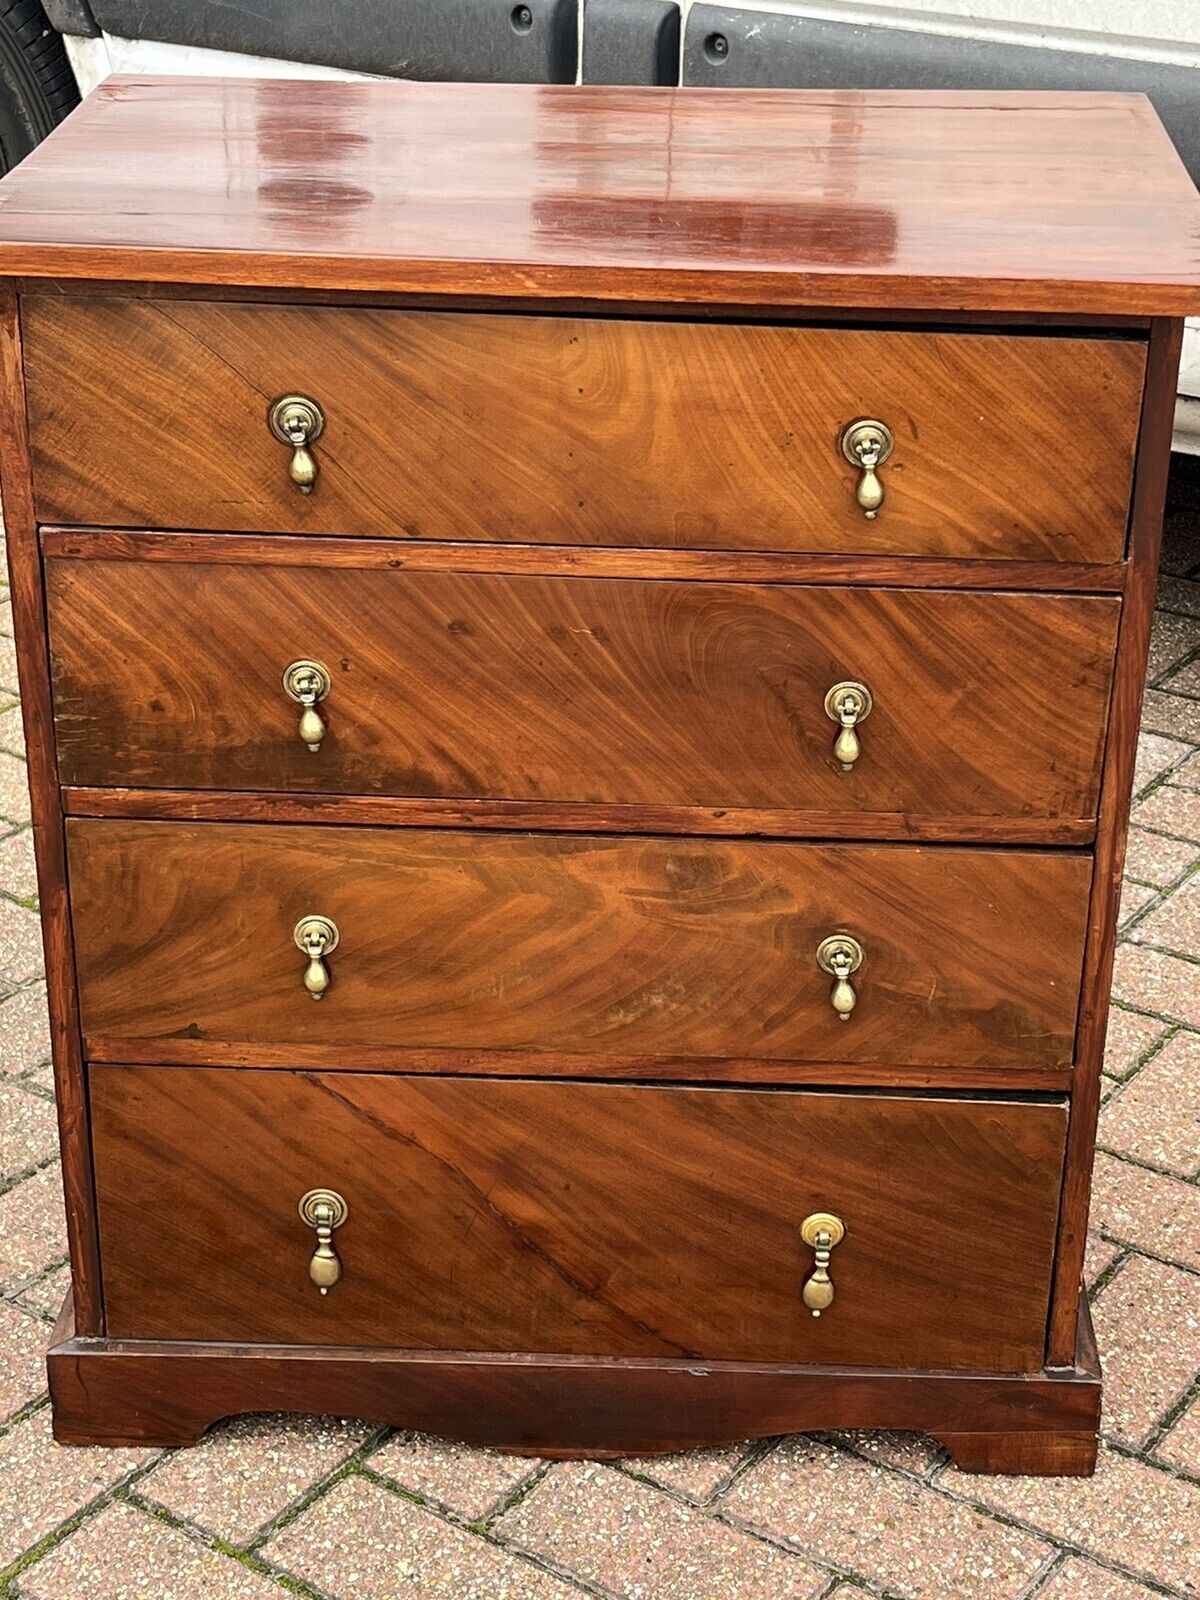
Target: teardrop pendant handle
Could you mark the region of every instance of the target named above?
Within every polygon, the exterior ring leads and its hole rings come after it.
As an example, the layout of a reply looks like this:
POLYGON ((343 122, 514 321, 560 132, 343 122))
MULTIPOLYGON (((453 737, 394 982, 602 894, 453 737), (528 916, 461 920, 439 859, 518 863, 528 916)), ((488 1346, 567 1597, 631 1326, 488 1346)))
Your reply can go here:
POLYGON ((848 680, 837 683, 828 690, 824 702, 825 714, 840 727, 833 748, 835 757, 843 771, 852 771, 861 754, 862 749, 857 730, 869 717, 873 708, 873 695, 866 685, 857 681, 848 680))
POLYGON ((804 1303, 814 1317, 818 1317, 834 1303, 835 1289, 829 1271, 831 1251, 845 1238, 845 1226, 839 1217, 830 1213, 814 1213, 804 1219, 800 1230, 802 1239, 814 1252, 815 1259, 814 1270, 803 1286, 802 1295, 804 1303))
POLYGON ((867 520, 874 520, 884 502, 884 486, 876 471, 891 455, 895 439, 886 424, 874 419, 859 419, 847 426, 841 437, 841 449, 846 460, 859 469, 860 475, 855 492, 856 501, 867 520))
POLYGON ((846 934, 837 934, 823 939, 817 949, 817 961, 820 968, 835 979, 830 995, 830 1004, 841 1021, 848 1021, 858 1002, 858 997, 849 979, 862 965, 864 952, 858 941, 846 934))
POLYGON ((301 707, 298 729, 299 738, 311 752, 318 753, 328 730, 326 723, 316 708, 330 693, 331 681, 328 670, 316 661, 302 659, 290 663, 284 671, 282 680, 284 689, 288 696, 301 707))
POLYGON ((313 491, 318 473, 317 462, 310 448, 323 432, 325 419, 321 407, 313 400, 303 395, 286 395, 275 401, 268 412, 268 425, 273 436, 292 450, 288 469, 290 480, 300 492, 307 495, 313 491))
POLYGON ((334 1190, 315 1189, 306 1193, 299 1202, 298 1210, 303 1221, 316 1232, 317 1242, 309 1264, 309 1278, 323 1297, 339 1281, 342 1274, 341 1263, 332 1243, 332 1232, 343 1224, 348 1214, 348 1207, 344 1198, 334 1190))
POLYGON ((317 477, 317 466, 314 456, 307 447, 306 436, 298 430, 291 437, 293 453, 289 467, 289 477, 302 493, 311 493, 317 477))
POLYGON ((331 919, 315 914, 300 918, 293 931, 294 944, 309 958, 303 976, 304 987, 312 999, 320 1000, 330 986, 331 978, 324 959, 339 945, 340 935, 337 926, 331 919))

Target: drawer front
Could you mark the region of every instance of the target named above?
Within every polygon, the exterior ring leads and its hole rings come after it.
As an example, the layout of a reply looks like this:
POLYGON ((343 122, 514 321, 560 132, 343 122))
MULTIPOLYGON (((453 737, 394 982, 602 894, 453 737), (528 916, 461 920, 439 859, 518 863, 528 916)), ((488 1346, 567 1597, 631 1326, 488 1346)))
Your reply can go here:
POLYGON ((355 1065, 355 1047, 381 1046, 397 1052, 512 1052, 550 1062, 537 1071, 610 1071, 618 1061, 642 1072, 722 1058, 933 1066, 1061 1067, 1071 1063, 1091 860, 1078 854, 890 845, 804 845, 765 841, 497 834, 474 831, 77 820, 68 823, 72 912, 84 1028, 94 1055, 122 1061, 122 1041, 185 1042, 192 1058, 223 1060, 286 1046, 324 1046, 332 1064, 355 1065), (331 919, 341 936, 325 967, 331 984, 318 1005, 309 998, 293 928, 313 914, 331 919), (832 1005, 833 980, 816 959, 821 940, 839 933, 857 939, 864 956, 850 981, 859 1001, 846 1021, 832 1005))
POLYGON ((1040 1368, 1067 1112, 1063 1104, 536 1082, 96 1066, 90 1078, 107 1333, 115 1337, 273 1341, 424 1348, 800 1361, 817 1363, 1017 1371, 1040 1368), (349 1210, 331 1239, 342 1275, 322 1296, 308 1276, 317 1236, 299 1217, 298 1201, 315 1187, 339 1193, 349 1210), (825 1212, 840 1218, 846 1234, 830 1255, 834 1301, 815 1319, 801 1298, 815 1261, 799 1230, 808 1215, 825 1212))
POLYGON ((975 828, 989 820, 1085 825, 1094 817, 1119 603, 1116 598, 885 590, 87 559, 46 562, 60 773, 66 784, 295 791, 873 814, 975 828), (316 660, 328 673, 319 750, 309 751, 282 677, 294 660, 316 660), (845 680, 866 683, 874 703, 856 735, 860 752, 847 772, 834 753, 839 730, 825 709, 829 690, 845 680))
POLYGON ((427 538, 1111 562, 1122 557, 1145 349, 1134 341, 570 318, 28 297, 22 305, 37 516, 45 522, 240 530, 391 534, 427 538), (297 392, 319 403, 325 425, 313 448, 319 476, 308 494, 289 479, 290 451, 271 435, 266 417, 273 399, 297 392), (860 476, 838 444, 844 428, 862 418, 883 421, 896 441, 880 472, 885 502, 870 520, 856 500, 860 476))

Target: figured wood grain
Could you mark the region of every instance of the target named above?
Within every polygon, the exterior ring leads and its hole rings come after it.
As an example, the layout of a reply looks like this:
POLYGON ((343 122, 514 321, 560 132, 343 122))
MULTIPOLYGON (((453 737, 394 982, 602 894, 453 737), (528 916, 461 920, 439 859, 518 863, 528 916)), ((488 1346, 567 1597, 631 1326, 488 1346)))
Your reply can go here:
POLYGON ((516 800, 629 807, 759 808, 810 813, 895 814, 953 827, 952 819, 1077 819, 1094 815, 1119 602, 1114 598, 672 583, 661 581, 50 560, 46 572, 60 778, 65 784, 516 800), (866 681, 876 697, 855 769, 845 773, 833 753, 837 730, 823 708, 828 689, 844 679, 866 681), (333 684, 320 709, 329 730, 315 753, 297 737, 298 709, 281 687, 283 669, 297 657, 325 663, 333 684))
POLYGON ((20 681, 42 934, 47 979, 46 994, 55 1085, 67 1238, 71 1249, 74 1324, 81 1335, 96 1335, 103 1330, 102 1292, 92 1182, 84 1064, 82 1060, 66 875, 63 823, 57 780, 51 693, 44 620, 43 574, 31 495, 28 435, 22 380, 22 356, 17 300, 7 285, 0 285, 0 478, 15 648, 20 681))
POLYGON ((1131 577, 1123 607, 1105 761, 1078 1037, 1080 1069, 1071 1107, 1068 1153, 1048 1341, 1048 1360, 1064 1365, 1070 1358, 1077 1308, 1083 1294, 1082 1280, 1094 1150, 1128 824, 1154 606, 1182 334, 1181 323, 1163 321, 1153 328, 1131 528, 1131 577))
POLYGON ((779 91, 185 79, 110 78, 0 188, 0 270, 9 274, 405 293, 799 305, 1186 315, 1200 309, 1200 201, 1146 98, 1110 94, 863 90, 779 91))
POLYGON ((22 302, 36 502, 42 522, 405 536, 418 538, 985 557, 1105 563, 1122 557, 1145 346, 1129 340, 237 305, 209 302, 24 298, 22 302), (311 395, 325 413, 314 492, 302 496, 287 475, 289 456, 265 423, 271 402, 286 392, 311 395), (855 502, 856 474, 837 442, 850 421, 879 416, 896 434, 880 515, 869 521, 855 502), (1087 417, 1086 470, 1078 467, 1080 415, 1087 417))
POLYGON ((77 962, 85 1035, 116 1039, 180 1039, 246 1046, 327 1045, 331 1064, 356 1044, 421 1049, 539 1051, 552 1072, 556 1051, 592 1059, 598 1074, 609 1057, 726 1057, 925 1066, 1062 1066, 1071 1063, 1091 859, 1082 854, 880 845, 807 845, 776 842, 70 819, 67 825, 77 962), (822 937, 842 930, 857 936, 867 954, 856 984, 861 1000, 850 1022, 839 1021, 814 954, 822 937), (294 924, 310 912, 332 917, 341 932, 329 993, 315 1005, 302 988, 303 960, 291 940, 294 924))
POLYGON ((812 1429, 885 1428, 940 1431, 962 1455, 962 1470, 971 1471, 988 1433, 1020 1444, 1010 1456, 988 1451, 987 1470, 1032 1473, 1091 1472, 1100 1408, 1100 1371, 1095 1355, 1066 1370, 1011 1375, 630 1358, 471 1354, 360 1348, 84 1339, 75 1337, 68 1317, 61 1317, 48 1358, 56 1440, 64 1444, 193 1445, 212 1422, 239 1412, 286 1410, 347 1415, 542 1457, 607 1457, 661 1453, 812 1429))
POLYGON ((1025 1371, 1040 1368, 1066 1114, 1063 1104, 474 1080, 96 1066, 91 1091, 109 1335, 591 1354, 883 1364, 903 1349, 905 1364, 950 1370, 1025 1371), (350 1214, 334 1238, 343 1278, 324 1298, 307 1278, 315 1236, 295 1214, 300 1195, 317 1183, 343 1194, 350 1214), (813 1319, 799 1296, 813 1261, 797 1230, 818 1209, 841 1215, 848 1233, 834 1255, 835 1306, 813 1319))
MULTIPOLYGON (((50 1361, 61 1438, 170 1443, 240 1409, 335 1410, 544 1454, 678 1448, 805 1427, 927 1426, 968 1470, 1088 1471, 1099 1389, 1079 1285, 1105 1014, 1179 329, 1156 319, 1200 311, 1198 200, 1144 100, 1107 96, 710 93, 179 83, 110 85, 0 187, 0 272, 30 272, 31 318, 79 331, 80 293, 110 311, 63 347, 33 409, 53 424, 52 476, 67 517, 117 526, 47 533, 47 552, 131 563, 241 575, 248 553, 290 590, 306 563, 353 580, 500 593, 527 633, 560 620, 545 595, 659 579, 707 618, 735 586, 801 582, 868 609, 882 591, 1042 590, 1126 594, 1100 805, 1066 751, 1044 782, 1091 795, 1084 813, 845 807, 631 800, 616 787, 674 781, 777 782, 776 744, 681 744, 679 657, 656 650, 651 596, 626 609, 626 676, 670 731, 639 724, 640 762, 588 771, 611 800, 513 798, 466 786, 517 769, 517 751, 457 724, 458 795, 190 787, 56 788, 36 524, 20 390, 20 331, 7 301, 0 452, 30 753, 77 1315, 50 1361), (270 1233, 281 1167, 306 1186, 327 1149, 377 1198, 359 1331, 303 1347, 288 1310, 267 1343, 183 1342, 186 1318, 208 1316, 182 1205, 159 1227, 163 1195, 200 1193, 199 1248, 237 1315, 276 1315, 278 1282, 255 1311, 264 1260, 292 1271, 298 1218, 270 1233), (847 1238, 872 1356, 708 1358, 694 1340, 745 1349, 803 1277, 778 1259, 798 1245, 770 1205, 815 1177, 838 1178, 871 1226, 847 1238), (333 405, 320 495, 298 508, 263 422, 280 359, 372 406, 370 417, 333 405), (396 1249, 462 1268, 475 1333, 557 1325, 581 1354, 460 1353, 445 1295, 420 1301, 428 1349, 397 1349, 410 1281, 387 1278, 396 1249), (90 1070, 113 1142, 104 1191, 131 1214, 104 1243, 161 1320, 162 1340, 104 1340, 84 1093, 90 1070), (860 413, 918 392, 938 406, 903 405, 881 523, 856 523, 829 399, 860 413), (344 924, 331 992, 318 1007, 304 997, 290 925, 315 891, 344 924), (867 943, 856 1016, 836 1024, 811 954, 829 915, 867 943), (1044 850, 849 844, 857 835, 1096 845, 1094 857, 1044 850), (597 1077, 826 1084, 837 1093, 663 1089, 597 1077), (955 1345, 950 1371, 904 1370, 907 1317, 923 1340, 955 1345), (944 1248, 936 1262, 896 1283, 913 1218, 944 1248), (72 916, 95 1058, 147 1064, 83 1067, 77 1021, 72 916), (1129 540, 1128 477, 1148 337, 1150 358, 1129 540), (723 831, 835 836, 819 846, 712 837, 723 831), (651 1096, 654 1112, 594 1110, 586 1095, 651 1096), (96 813, 71 824, 73 906, 65 894, 63 810, 96 813), (395 1205, 394 1171, 427 1233, 411 1239, 395 1205), (237 337, 195 336, 208 299, 237 337), (392 327, 424 329, 397 369, 392 327), (950 1102, 947 1084, 991 1096, 950 1102), (985 1364, 1020 1357, 1020 1378, 985 1364)), ((1037 661, 1052 716, 1054 645, 1025 629, 995 683, 1015 679, 1027 740, 987 782, 1012 787, 1043 732, 1026 714, 1037 661)), ((528 794, 580 771, 541 692, 528 794)), ((123 711, 92 724, 114 763, 161 750, 123 711)), ((745 653, 691 632, 687 664, 747 678, 745 653)), ((573 657, 575 706, 617 699, 616 682, 573 657)), ((972 648, 927 617, 922 660, 972 648)), ((108 677, 126 683, 133 636, 118 617, 108 677)), ((228 741, 204 675, 192 721, 228 741)), ((242 613, 230 630, 239 698, 248 651, 242 613)), ((762 734, 747 701, 715 733, 762 734)), ((1089 678, 1104 651, 1092 635, 1076 641, 1089 678)), ((965 680, 985 699, 994 686, 970 654, 965 680)), ((100 668, 79 652, 75 672, 94 694, 100 668)), ((515 696, 516 665, 485 690, 515 696)))

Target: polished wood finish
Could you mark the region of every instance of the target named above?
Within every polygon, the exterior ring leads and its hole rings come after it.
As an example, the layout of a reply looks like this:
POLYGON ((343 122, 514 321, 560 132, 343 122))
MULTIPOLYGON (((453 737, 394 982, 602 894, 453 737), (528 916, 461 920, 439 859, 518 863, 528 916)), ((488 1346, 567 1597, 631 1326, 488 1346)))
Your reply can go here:
POLYGON ((932 1435, 949 1453, 956 1467, 962 1472, 1027 1476, 1089 1476, 1094 1472, 1098 1451, 1098 1434, 1095 1428, 1079 1431, 1059 1431, 1051 1435, 1038 1431, 997 1431, 968 1433, 955 1430, 938 1430, 932 1435))
POLYGON ((717 808, 573 803, 423 799, 382 796, 74 787, 60 791, 66 815, 174 820, 333 822, 378 826, 457 827, 578 832, 661 833, 897 841, 966 842, 1074 846, 1090 844, 1095 832, 1094 818, 990 818, 967 815, 922 816, 896 812, 824 811, 730 807, 717 808))
POLYGON ((1096 1132, 1130 804, 1153 615, 1182 332, 1180 323, 1165 322, 1155 325, 1150 351, 1151 377, 1144 410, 1131 535, 1132 575, 1123 605, 1116 675, 1109 725, 1078 1039, 1080 1071, 1071 1106, 1070 1152, 1060 1216, 1055 1295, 1048 1336, 1048 1360, 1061 1364, 1070 1359, 1076 1308, 1083 1296, 1082 1284, 1094 1141, 1096 1132))
POLYGON ((793 324, 813 319, 829 325, 909 327, 931 330, 1075 333, 1146 339, 1155 318, 1148 315, 1093 315, 1065 312, 1003 310, 946 312, 935 309, 916 309, 899 304, 872 307, 869 312, 835 305, 807 306, 741 301, 684 301, 641 297, 629 299, 555 295, 538 297, 534 306, 521 294, 485 295, 449 292, 420 294, 354 290, 280 288, 268 286, 186 283, 22 275, 11 280, 19 294, 58 295, 68 298, 133 298, 225 301, 243 304, 279 304, 394 309, 532 313, 559 315, 617 315, 695 321, 746 321, 793 324))
POLYGON ((989 1064, 926 1067, 875 1062, 769 1060, 760 1056, 718 1057, 657 1053, 600 1057, 588 1052, 428 1048, 351 1042, 345 1045, 227 1042, 187 1036, 141 1039, 90 1034, 87 1040, 91 1062, 145 1065, 252 1067, 445 1075, 452 1072, 496 1077, 601 1078, 607 1081, 721 1083, 797 1087, 939 1089, 1068 1093, 1074 1068, 989 1064))
POLYGON ((495 545, 368 538, 239 534, 219 536, 192 532, 161 532, 48 526, 42 530, 42 548, 46 557, 177 563, 199 562, 374 571, 508 573, 523 575, 658 578, 703 582, 791 583, 876 587, 1121 593, 1128 571, 1128 563, 1080 564, 1052 561, 977 560, 875 556, 868 562, 856 555, 506 544, 495 545))
POLYGON ((1200 204, 1145 100, 1114 95, 602 90, 395 84, 171 82, 110 83, 0 185, 4 421, 0 449, 31 757, 77 1314, 64 1312, 49 1362, 57 1435, 68 1442, 177 1443, 237 1410, 337 1411, 538 1455, 642 1453, 813 1427, 925 1428, 968 1470, 1088 1473, 1094 1463, 1100 1376, 1079 1281, 1111 959, 1182 315, 1200 312, 1200 204), (799 1315, 798 1215, 817 1183, 854 1207, 832 1267, 839 1298, 818 1324, 799 1315), (322 1304, 302 1274, 311 1243, 290 1191, 334 1181, 351 1193, 345 1279, 322 1304), (301 498, 264 420, 274 395, 306 385, 327 409, 316 492, 301 498), (276 679, 319 633, 334 680, 325 750, 306 761, 276 679), (877 694, 855 771, 830 768, 833 726, 809 714, 825 671, 849 663, 877 694), (839 431, 874 410, 897 430, 880 518, 860 517, 839 431), (316 910, 342 923, 327 996, 308 1000, 291 925, 316 910), (854 1014, 837 1022, 815 943, 837 929, 864 942, 854 1014), (49 641, 38 540, 55 599, 49 641))
POLYGON ((395 293, 765 305, 1003 311, 1181 316, 1195 312, 1200 281, 1200 200, 1146 98, 1136 95, 882 90, 745 91, 400 83, 343 83, 113 77, 8 178, 0 220, 0 272, 16 275, 395 293))
POLYGON ((401 535, 411 538, 786 550, 1111 562, 1123 555, 1144 346, 1131 341, 471 314, 271 307, 176 301, 74 301, 26 296, 22 311, 37 511, 44 522, 401 535), (312 494, 299 494, 287 474, 288 453, 266 427, 271 401, 288 392, 312 396, 326 415, 312 494), (844 426, 861 416, 883 418, 897 438, 885 467, 886 501, 875 520, 865 518, 854 497, 858 476, 837 443, 844 426))
POLYGON ((47 974, 47 1001, 53 1057, 67 1236, 71 1251, 74 1325, 81 1335, 99 1334, 103 1326, 100 1261, 95 1219, 84 1067, 81 1053, 62 813, 57 782, 54 731, 45 628, 43 578, 30 485, 29 451, 23 388, 21 339, 16 298, 7 285, 0 284, 0 487, 26 746, 42 932, 47 974))
POLYGON ((66 785, 399 795, 654 808, 762 809, 894 815, 952 834, 954 819, 1005 826, 1094 817, 1119 603, 1114 598, 979 594, 243 566, 54 559, 46 573, 60 778, 66 785), (824 703, 828 689, 849 678, 872 685, 876 703, 862 730, 863 753, 850 773, 840 768, 824 703), (297 657, 325 663, 333 685, 320 709, 329 729, 317 753, 297 737, 298 709, 281 688, 282 670, 297 657))
POLYGON ((1072 1060, 1091 859, 1079 854, 883 845, 813 845, 741 840, 672 839, 71 819, 67 830, 84 1035, 115 1039, 212 1041, 246 1048, 323 1044, 334 1066, 359 1044, 418 1050, 539 1052, 553 1073, 556 1054, 592 1060, 593 1073, 630 1057, 726 1057, 922 1066, 1063 1066, 1072 1060), (860 1003, 848 1023, 839 1019, 814 953, 823 937, 843 930, 856 936, 867 954, 855 981, 860 1003), (291 937, 298 919, 315 911, 341 929, 330 992, 315 1006, 301 985, 304 962, 291 937))
POLYGON ((1066 1120, 1064 1104, 758 1091, 106 1066, 92 1068, 91 1099, 110 1336, 591 1354, 884 1366, 901 1344, 911 1367, 1022 1372, 1040 1368, 1066 1120), (307 1276, 315 1238, 295 1212, 300 1196, 317 1183, 343 1194, 350 1214, 333 1238, 343 1277, 324 1297, 307 1276), (798 1231, 804 1216, 834 1210, 848 1229, 830 1265, 837 1298, 819 1319, 799 1297, 814 1260, 798 1231))
POLYGON ((282 1410, 344 1413, 542 1458, 657 1454, 797 1431, 876 1427, 936 1432, 964 1470, 1086 1475, 1093 1470, 1100 1413, 1100 1371, 1084 1303, 1078 1359, 1068 1368, 1013 1376, 650 1358, 613 1360, 584 1357, 478 1354, 75 1338, 65 1315, 56 1331, 48 1362, 56 1438, 61 1442, 140 1446, 193 1444, 212 1423, 232 1413, 282 1410))

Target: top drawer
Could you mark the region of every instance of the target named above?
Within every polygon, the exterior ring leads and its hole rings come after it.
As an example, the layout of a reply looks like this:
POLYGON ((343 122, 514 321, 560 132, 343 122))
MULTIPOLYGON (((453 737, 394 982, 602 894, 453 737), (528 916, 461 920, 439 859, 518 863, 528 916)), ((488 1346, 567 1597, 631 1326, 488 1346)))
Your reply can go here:
POLYGON ((406 535, 417 538, 1107 562, 1122 558, 1145 353, 1136 341, 1054 336, 937 333, 163 301, 26 297, 23 324, 37 515, 42 522, 227 530, 406 535), (290 451, 267 426, 272 402, 291 393, 312 398, 323 413, 312 492, 302 493, 289 477, 290 451), (865 515, 856 495, 861 475, 840 448, 846 426, 865 417, 886 423, 895 443, 879 474, 885 497, 874 518, 865 515))

